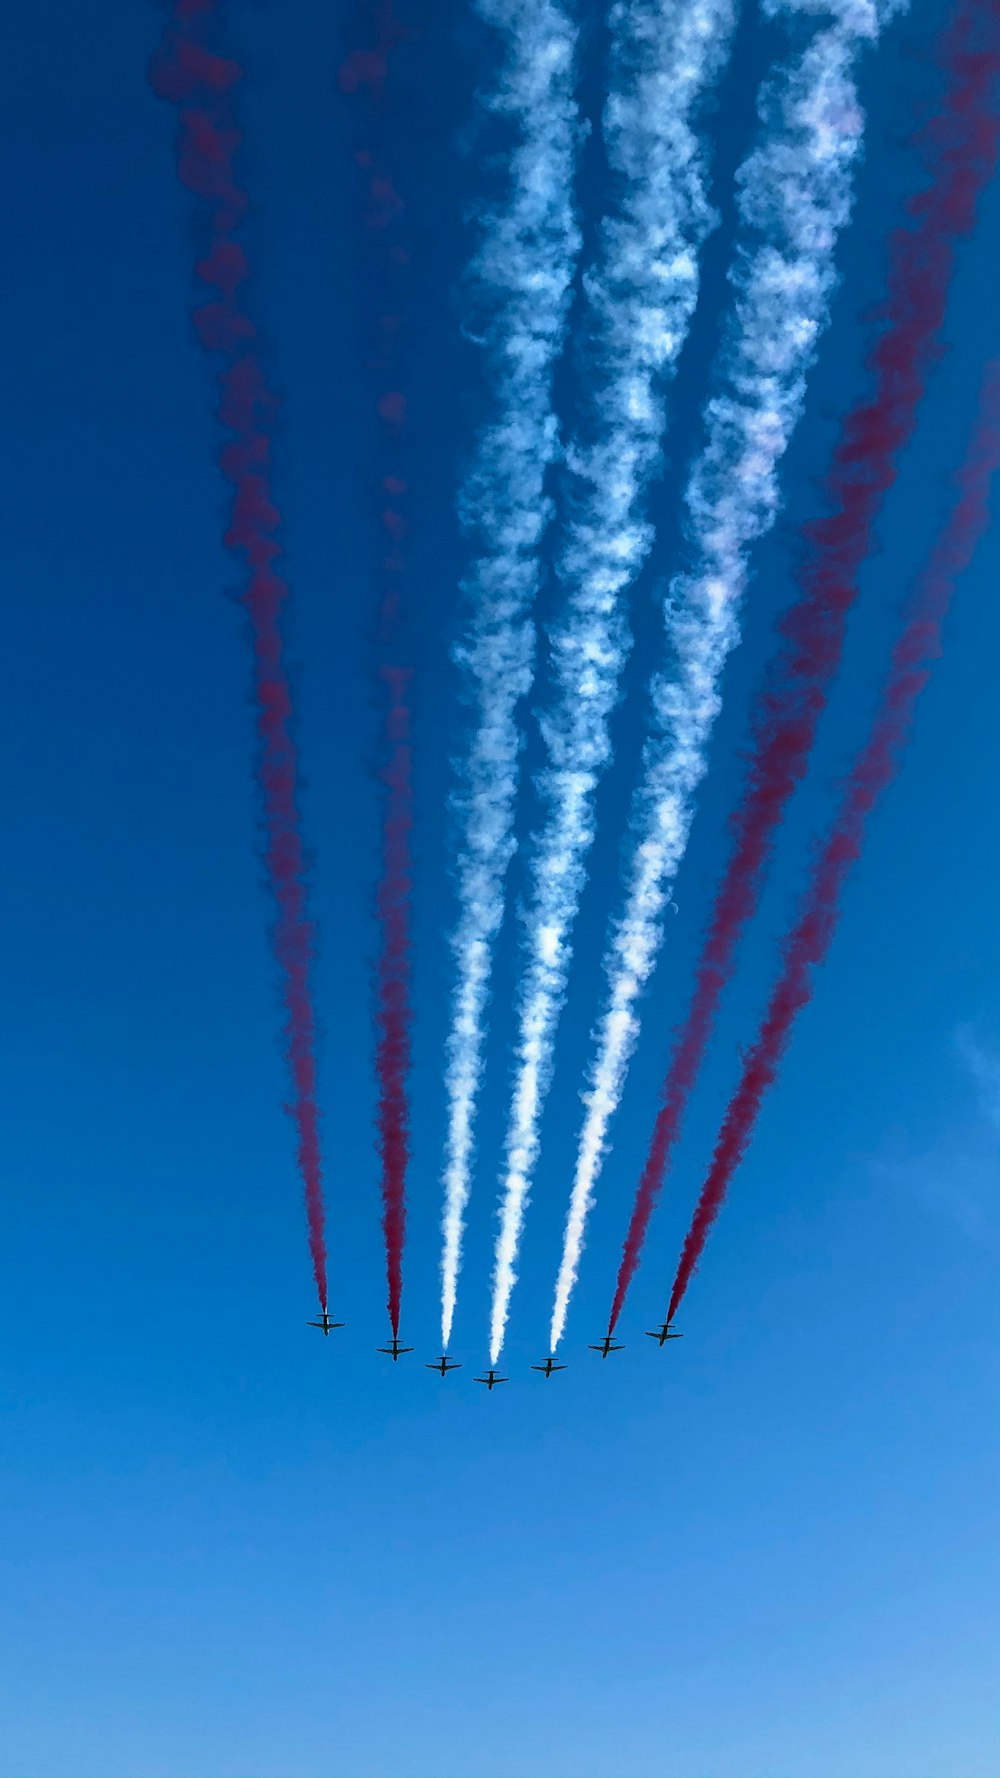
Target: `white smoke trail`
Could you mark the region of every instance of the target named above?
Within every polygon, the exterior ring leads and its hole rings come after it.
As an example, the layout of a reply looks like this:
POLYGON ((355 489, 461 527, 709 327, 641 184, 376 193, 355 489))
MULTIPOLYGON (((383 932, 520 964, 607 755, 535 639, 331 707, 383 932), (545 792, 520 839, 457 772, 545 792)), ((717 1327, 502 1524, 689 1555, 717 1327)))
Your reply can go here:
POLYGON ((576 30, 560 0, 476 0, 478 14, 504 34, 504 60, 496 89, 481 98, 485 108, 505 120, 514 136, 503 201, 481 218, 481 243, 469 277, 473 295, 484 314, 483 339, 491 363, 493 415, 480 433, 461 497, 461 520, 476 554, 463 588, 471 609, 467 638, 456 654, 465 675, 475 726, 454 804, 460 831, 456 874, 459 912, 452 943, 456 969, 446 1061, 448 1120, 445 1157, 442 1274, 442 1349, 450 1342, 470 1181, 474 1126, 494 942, 502 919, 504 878, 512 852, 519 749, 516 707, 531 687, 534 649, 533 605, 538 583, 538 550, 550 511, 542 489, 558 443, 551 397, 552 371, 563 341, 579 240, 572 195, 577 134, 573 84, 576 30))
POLYGON ((591 392, 593 440, 568 452, 574 515, 559 566, 566 606, 551 635, 556 706, 541 725, 548 759, 538 785, 546 807, 543 830, 535 837, 524 978, 520 988, 517 1063, 507 1135, 500 1228, 496 1246, 491 1331, 491 1363, 502 1346, 529 1188, 538 1153, 540 1117, 551 1075, 557 1021, 563 1005, 572 950, 571 937, 593 834, 593 794, 609 754, 609 719, 630 642, 622 599, 647 557, 653 533, 642 512, 642 497, 658 466, 665 421, 665 388, 687 334, 698 295, 698 250, 714 220, 707 194, 704 147, 691 124, 696 108, 721 71, 731 40, 736 0, 616 0, 608 16, 611 35, 610 90, 603 119, 609 164, 622 185, 619 211, 603 223, 597 268, 585 278, 590 352, 585 366, 591 392))
POLYGON ((563 1336, 569 1299, 578 1273, 587 1216, 639 1027, 637 1002, 653 968, 662 935, 662 916, 686 845, 697 788, 706 770, 708 738, 720 703, 719 681, 727 657, 738 637, 737 612, 746 581, 749 545, 772 526, 779 504, 777 469, 803 409, 807 378, 825 322, 836 277, 834 251, 853 206, 853 169, 862 145, 864 124, 855 86, 855 66, 861 45, 876 39, 894 0, 770 0, 769 15, 790 14, 798 31, 800 13, 824 13, 828 19, 798 55, 765 82, 759 105, 764 135, 738 172, 739 239, 732 277, 736 295, 722 350, 721 391, 706 404, 707 441, 691 472, 685 495, 690 567, 672 581, 664 612, 672 663, 652 684, 653 723, 630 821, 634 844, 623 909, 614 924, 604 964, 608 994, 597 1032, 550 1330, 553 1352, 563 1336))

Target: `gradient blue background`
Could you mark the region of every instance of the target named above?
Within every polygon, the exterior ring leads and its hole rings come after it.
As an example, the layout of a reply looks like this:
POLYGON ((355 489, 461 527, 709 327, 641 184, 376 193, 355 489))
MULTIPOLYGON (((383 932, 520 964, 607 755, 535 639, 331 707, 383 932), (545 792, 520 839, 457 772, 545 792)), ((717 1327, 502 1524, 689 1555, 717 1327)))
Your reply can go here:
MULTIPOLYGON (((1000 1245, 999 644, 995 539, 963 584, 901 778, 878 813, 839 936, 686 1306, 686 1340, 659 1355, 640 1330, 662 1312, 675 1251, 772 969, 811 840, 865 728, 900 602, 943 513, 986 353, 995 351, 1000 190, 987 194, 976 239, 961 250, 949 318, 951 349, 887 509, 809 785, 790 817, 623 1325, 628 1351, 605 1367, 582 1348, 604 1322, 627 1207, 721 857, 748 708, 791 590, 797 528, 813 511, 837 416, 861 386, 865 312, 879 299, 885 235, 914 168, 902 141, 934 88, 937 0, 895 25, 863 70, 870 143, 842 285, 786 476, 786 513, 758 553, 713 761, 602 1189, 566 1351, 572 1368, 550 1384, 525 1368, 544 1348, 603 938, 640 737, 644 672, 657 656, 654 592, 676 556, 676 494, 698 427, 732 234, 731 173, 753 130, 753 87, 775 41, 751 15, 714 125, 721 218, 678 385, 656 547, 636 595, 629 701, 620 711, 506 1359, 512 1382, 491 1397, 470 1386, 483 1358, 493 1209, 511 1036, 517 924, 512 917, 499 958, 480 1149, 454 1347, 467 1369, 440 1384, 419 1362, 436 1352, 442 1066, 449 975, 448 757, 461 724, 447 641, 456 632, 454 485, 483 391, 457 334, 462 219, 482 180, 458 149, 491 48, 453 0, 402 60, 419 347, 409 371, 419 482, 410 594, 418 671, 414 1162, 402 1332, 419 1348, 395 1370, 374 1354, 386 1328, 374 1150, 369 971, 378 809, 369 685, 371 393, 360 367, 364 279, 358 261, 352 126, 334 90, 347 8, 317 0, 231 7, 247 115, 257 297, 285 399, 277 472, 295 596, 292 642, 322 932, 322 1082, 336 1344, 304 1327, 313 1307, 299 1191, 283 1112, 276 984, 257 852, 247 654, 221 546, 208 376, 189 335, 190 207, 175 182, 170 115, 143 83, 158 16, 151 6, 34 0, 0 22, 5 267, 2 279, 4 1209, 0 1269, 0 1778, 994 1778, 997 1762, 997 1261, 1000 1245)), ((599 9, 590 10, 582 94, 600 93, 599 9)), ((603 172, 592 146, 583 175, 589 239, 599 210, 603 172)))

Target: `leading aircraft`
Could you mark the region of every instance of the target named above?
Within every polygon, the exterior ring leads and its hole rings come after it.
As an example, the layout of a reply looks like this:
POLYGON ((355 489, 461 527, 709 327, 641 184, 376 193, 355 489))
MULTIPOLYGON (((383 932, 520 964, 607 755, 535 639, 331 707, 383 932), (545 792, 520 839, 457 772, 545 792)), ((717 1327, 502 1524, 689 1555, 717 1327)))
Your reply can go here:
POLYGON ((433 1370, 444 1376, 450 1372, 462 1367, 460 1363, 452 1360, 446 1355, 442 1355, 438 1360, 432 1363, 427 1363, 425 1367, 433 1370))
POLYGON ((568 1367, 564 1364, 556 1364, 552 1355, 549 1354, 544 1365, 532 1365, 530 1369, 541 1373, 549 1378, 554 1372, 563 1370, 568 1367))
POLYGON ((589 1348, 601 1354, 602 1358, 606 1360, 609 1353, 623 1349, 623 1344, 613 1342, 610 1331, 599 1344, 591 1344, 589 1348))
POLYGON ((347 1324, 331 1322, 328 1311, 324 1308, 320 1313, 320 1319, 309 1321, 307 1325, 321 1329, 324 1333, 324 1337, 328 1336, 330 1331, 342 1328, 347 1324))
POLYGON ((404 1354, 412 1352, 415 1349, 401 1346, 397 1335, 393 1334, 390 1346, 377 1349, 381 1353, 390 1356, 394 1362, 397 1362, 399 1357, 404 1354))
POLYGON ((500 1377, 492 1367, 484 1376, 473 1379, 478 1383, 484 1384, 490 1392, 498 1384, 509 1380, 505 1377, 500 1377))
POLYGON ((672 1329, 669 1321, 666 1321, 658 1331, 646 1330, 646 1337, 650 1337, 657 1341, 661 1348, 667 1340, 683 1337, 681 1333, 672 1329))

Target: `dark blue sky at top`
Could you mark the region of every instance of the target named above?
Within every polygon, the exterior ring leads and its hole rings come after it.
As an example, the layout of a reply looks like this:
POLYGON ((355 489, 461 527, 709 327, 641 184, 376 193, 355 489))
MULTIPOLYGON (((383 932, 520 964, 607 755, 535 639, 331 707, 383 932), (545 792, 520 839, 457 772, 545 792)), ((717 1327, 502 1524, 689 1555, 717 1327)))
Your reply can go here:
MULTIPOLYGON (((706 784, 594 1219, 566 1347, 571 1370, 548 1385, 525 1370, 544 1344, 617 865, 644 720, 643 683, 659 656, 656 593, 679 557, 679 496, 719 335, 732 233, 732 173, 753 133, 755 85, 778 38, 749 8, 712 116, 714 193, 721 216, 672 403, 655 546, 633 598, 634 645, 600 817, 506 1356, 513 1382, 490 1399, 468 1379, 484 1352, 497 1168, 506 1110, 522 857, 498 954, 474 1199, 454 1337, 467 1369, 445 1386, 417 1366, 436 1351, 441 1149, 452 913, 447 763, 465 723, 449 644, 459 632, 457 481, 484 408, 481 363, 461 333, 461 269, 496 141, 473 128, 473 94, 496 50, 455 0, 426 9, 419 38, 399 53, 399 99, 385 121, 415 244, 407 388, 414 487, 407 643, 416 671, 414 1139, 403 1331, 419 1352, 393 1371, 372 1350, 386 1330, 374 1145, 370 971, 378 842, 377 709, 371 679, 374 551, 370 269, 359 259, 356 117, 335 89, 349 8, 290 0, 230 7, 241 58, 255 302, 283 400, 276 477, 294 599, 288 625, 321 931, 318 1000, 333 1302, 349 1325, 337 1345, 303 1326, 313 1310, 289 1130, 251 776, 252 711, 235 573, 222 548, 210 375, 192 342, 190 209, 173 173, 172 118, 144 84, 154 7, 39 0, 2 18, 5 1194, 1 1273, 0 1778, 987 1778, 996 1766, 989 1690, 996 1558, 983 1545, 996 1482, 997 1129, 975 1068, 997 1067, 999 643, 994 539, 961 588, 903 770, 848 889, 842 928, 684 1312, 687 1339, 660 1356, 640 1338, 661 1306, 726 1095, 769 983, 812 840, 863 733, 902 600, 945 508, 985 357, 996 350, 998 189, 959 253, 949 338, 866 572, 844 671, 742 957, 612 1365, 591 1364, 672 1031, 722 857, 750 704, 791 592, 801 523, 816 511, 836 420, 863 386, 887 238, 915 162, 904 143, 934 81, 939 4, 917 5, 862 67, 870 145, 807 415, 783 470, 784 512, 756 557, 706 784)), ((602 88, 601 8, 588 6, 580 99, 595 115, 602 88)), ((608 191, 597 139, 583 151, 580 199, 588 244, 608 191)), ((570 420, 581 390, 570 353, 557 381, 570 420)), ((526 781, 541 759, 527 714, 526 781)))

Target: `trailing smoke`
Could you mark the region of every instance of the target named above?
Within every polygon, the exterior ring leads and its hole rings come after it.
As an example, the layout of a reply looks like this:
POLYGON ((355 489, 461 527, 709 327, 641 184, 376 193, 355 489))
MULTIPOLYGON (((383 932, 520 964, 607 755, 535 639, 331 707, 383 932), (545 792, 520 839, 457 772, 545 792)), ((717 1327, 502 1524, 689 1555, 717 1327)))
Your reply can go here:
POLYGON ((654 531, 643 513, 645 492, 658 467, 666 418, 666 386, 679 357, 698 297, 698 251, 714 220, 708 200, 704 144, 693 126, 694 115, 724 66, 732 35, 734 0, 620 0, 610 12, 611 71, 603 128, 609 161, 622 186, 618 209, 604 221, 597 264, 583 279, 588 307, 581 379, 590 392, 589 439, 568 450, 573 515, 559 570, 566 604, 550 636, 557 701, 541 724, 548 760, 539 781, 546 821, 533 846, 531 903, 525 933, 526 964, 519 995, 517 1065, 508 1127, 500 1229, 496 1249, 491 1336, 492 1363, 502 1345, 528 1194, 539 1148, 539 1124, 551 1075, 557 1026, 572 960, 572 934, 594 829, 594 792, 610 754, 609 723, 629 645, 624 600, 648 554, 654 531))
POLYGON ((234 171, 242 139, 235 115, 234 92, 244 73, 238 63, 208 47, 223 12, 217 0, 173 0, 160 46, 151 59, 149 77, 155 93, 178 109, 177 170, 180 181, 198 200, 199 220, 208 238, 194 270, 208 294, 193 310, 194 331, 203 349, 219 367, 217 417, 227 437, 219 452, 219 467, 233 494, 224 544, 240 564, 244 579, 241 597, 251 627, 258 749, 256 772, 265 829, 265 863, 277 914, 272 936, 285 1004, 285 1051, 292 1084, 290 1111, 297 1132, 297 1157, 304 1188, 310 1252, 321 1309, 327 1309, 327 1261, 316 1074, 316 1031, 312 983, 315 929, 308 910, 306 866, 298 806, 298 759, 292 729, 293 710, 279 619, 290 588, 275 568, 281 517, 272 493, 270 462, 278 400, 267 383, 245 287, 251 270, 245 248, 236 238, 250 202, 234 171))
POLYGON ((838 816, 817 859, 798 921, 783 943, 783 965, 765 1017, 723 1121, 711 1167, 683 1246, 667 1310, 670 1321, 682 1302, 732 1178, 748 1148, 765 1093, 774 1082, 797 1015, 813 995, 813 971, 826 957, 836 929, 842 887, 862 848, 868 818, 876 802, 896 774, 918 699, 941 648, 941 630, 958 577, 969 566, 976 546, 988 528, 990 490, 1000 466, 1000 359, 987 366, 979 420, 967 459, 959 477, 959 497, 914 596, 907 621, 893 651, 892 666, 870 737, 850 776, 838 816))
POLYGON ((408 482, 403 458, 409 415, 402 382, 411 258, 405 234, 406 208, 391 161, 388 111, 392 52, 410 36, 391 0, 371 0, 362 15, 368 41, 349 55, 338 73, 343 93, 365 97, 363 139, 354 154, 364 191, 364 266, 375 288, 375 327, 368 364, 374 375, 381 465, 376 682, 384 704, 381 743, 384 752, 381 869, 376 895, 379 948, 375 980, 376 1071, 378 1084, 377 1123, 389 1315, 394 1336, 399 1330, 406 1223, 406 1187, 410 1153, 409 1071, 412 1047, 410 837, 413 824, 412 758, 409 689, 412 673, 402 659, 408 482))
MULTIPOLYGON (((772 526, 779 504, 777 469, 804 408, 807 374, 828 316, 837 241, 851 214, 853 169, 861 148, 864 124, 855 89, 855 65, 862 46, 876 38, 885 6, 845 4, 818 8, 832 17, 764 86, 760 97, 761 137, 737 174, 739 226, 733 275, 734 293, 715 387, 705 411, 707 442, 690 475, 685 495, 690 566, 670 587, 664 615, 674 667, 653 682, 653 725, 631 814, 633 845, 625 895, 605 956, 606 1002, 598 1027, 551 1322, 550 1349, 561 1340, 582 1252, 586 1222, 639 1029, 638 1000, 653 970, 662 937, 662 920, 686 843, 719 699, 718 681, 737 636, 736 614, 746 581, 749 546, 772 526)), ((783 0, 769 10, 789 17, 798 37, 802 14, 817 10, 806 0, 783 0)))
POLYGON ((998 123, 986 105, 998 57, 971 51, 980 9, 970 1, 961 10, 941 49, 947 84, 942 109, 926 139, 927 186, 910 204, 911 221, 891 238, 885 327, 869 358, 874 392, 847 415, 827 480, 828 515, 808 528, 800 596, 782 622, 783 644, 755 711, 747 787, 731 822, 732 847, 699 963, 691 1006, 674 1051, 626 1238, 610 1318, 614 1328, 637 1266, 650 1219, 725 986, 733 970, 738 938, 755 912, 777 829, 792 793, 806 771, 816 729, 841 657, 847 615, 856 597, 860 570, 873 544, 875 522, 888 489, 896 479, 901 451, 913 434, 929 368, 938 355, 957 240, 973 227, 977 197, 996 164, 998 123))
POLYGON ((579 239, 573 201, 577 132, 573 85, 576 32, 568 9, 556 0, 476 0, 476 11, 501 34, 502 64, 494 88, 480 100, 485 111, 503 121, 513 135, 504 198, 481 219, 479 248, 468 275, 468 290, 482 316, 481 338, 488 362, 491 412, 478 437, 460 500, 460 518, 474 556, 463 585, 470 617, 457 657, 472 713, 472 730, 453 802, 458 834, 456 877, 459 910, 452 945, 456 973, 446 1060, 448 1115, 444 1177, 442 1280, 442 1340, 445 1351, 450 1343, 471 1178, 474 1129, 494 947, 503 916, 505 875, 514 849, 514 815, 519 773, 518 706, 531 688, 534 658, 532 610, 539 583, 538 550, 551 513, 543 482, 559 448, 552 399, 552 373, 562 347, 579 239))

